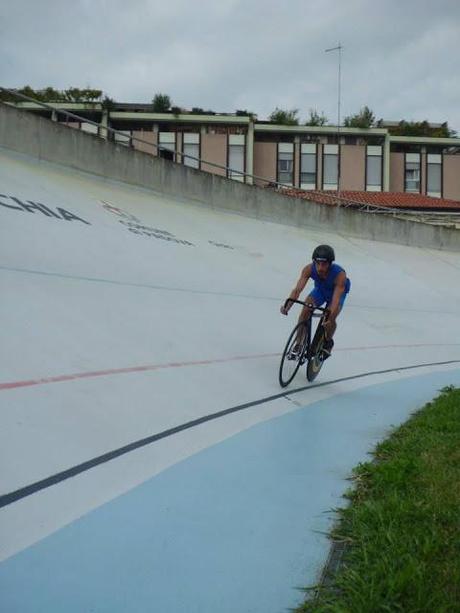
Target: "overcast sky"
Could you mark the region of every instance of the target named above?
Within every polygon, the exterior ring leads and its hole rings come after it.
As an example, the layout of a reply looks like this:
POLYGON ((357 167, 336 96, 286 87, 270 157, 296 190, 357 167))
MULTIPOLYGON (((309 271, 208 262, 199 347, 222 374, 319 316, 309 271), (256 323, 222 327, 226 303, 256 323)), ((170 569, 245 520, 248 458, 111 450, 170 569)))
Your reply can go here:
POLYGON ((174 105, 190 109, 194 106, 225 113, 246 108, 264 119, 276 108, 298 109, 301 120, 306 120, 310 107, 324 112, 331 123, 337 123, 338 52, 325 53, 326 48, 342 43, 342 119, 367 104, 379 119, 445 121, 460 133, 460 0, 214 0, 56 0, 0 0, 0 85, 17 88, 28 84, 35 88, 95 87, 119 102, 150 102, 157 92, 169 93, 174 105))

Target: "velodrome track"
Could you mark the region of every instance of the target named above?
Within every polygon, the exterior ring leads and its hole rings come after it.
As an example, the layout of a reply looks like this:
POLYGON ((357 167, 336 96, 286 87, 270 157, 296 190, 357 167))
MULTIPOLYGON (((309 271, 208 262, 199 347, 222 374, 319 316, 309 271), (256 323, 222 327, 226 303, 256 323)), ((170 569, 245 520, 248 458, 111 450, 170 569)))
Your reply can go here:
POLYGON ((298 588, 314 583, 328 555, 326 532, 334 518, 329 510, 341 504, 348 474, 387 432, 448 384, 460 385, 460 254, 406 247, 262 222, 174 200, 149 191, 99 179, 0 149, 0 312, 1 317, 0 434, 0 609, 6 613, 36 611, 160 611, 164 613, 282 612, 300 603, 303 595, 298 588), (308 385, 302 372, 285 391, 277 382, 278 356, 297 316, 281 317, 279 309, 316 243, 329 242, 351 278, 352 289, 336 335, 336 348, 314 385, 308 385))

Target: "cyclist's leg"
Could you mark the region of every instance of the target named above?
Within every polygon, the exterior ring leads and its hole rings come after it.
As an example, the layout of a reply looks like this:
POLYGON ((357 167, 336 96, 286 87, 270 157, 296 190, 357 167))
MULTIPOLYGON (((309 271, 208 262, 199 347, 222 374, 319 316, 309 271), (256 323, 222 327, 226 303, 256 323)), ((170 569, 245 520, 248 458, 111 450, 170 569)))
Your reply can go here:
MULTIPOLYGON (((327 334, 327 338, 324 345, 324 350, 329 356, 331 352, 334 345, 333 337, 336 331, 337 327, 337 318, 341 312, 346 298, 347 294, 344 293, 340 300, 338 312, 335 321, 329 329, 327 334)), ((327 304, 327 308, 331 305, 327 304)))
MULTIPOLYGON (((335 321, 332 326, 328 329, 327 333, 327 337, 325 339, 323 347, 323 351, 326 357, 330 357, 334 344, 333 336, 334 336, 337 326, 335 321)), ((342 307, 340 306, 338 311, 337 316, 340 314, 342 307)))
MULTIPOLYGON (((332 340, 333 336, 334 336, 337 326, 336 320, 329 328, 327 334, 327 336, 328 340, 332 340)), ((340 304, 336 318, 338 317, 343 307, 343 304, 340 304)))
MULTIPOLYGON (((325 301, 321 291, 315 287, 305 300, 306 304, 311 304, 314 306, 321 306, 325 301)), ((299 323, 304 321, 307 322, 311 317, 313 309, 308 307, 303 307, 298 320, 299 323)), ((296 339, 296 342, 299 347, 303 344, 305 340, 306 329, 305 327, 301 329, 303 333, 302 337, 296 339)))

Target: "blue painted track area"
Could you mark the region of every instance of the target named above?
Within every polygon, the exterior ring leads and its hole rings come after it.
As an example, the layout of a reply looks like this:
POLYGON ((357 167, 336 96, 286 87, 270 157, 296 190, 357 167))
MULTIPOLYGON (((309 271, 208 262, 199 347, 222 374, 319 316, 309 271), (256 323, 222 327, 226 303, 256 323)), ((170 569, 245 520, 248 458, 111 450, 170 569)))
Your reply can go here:
POLYGON ((229 612, 239 611, 277 613, 301 601, 299 589, 324 560, 326 541, 324 533, 331 525, 331 509, 341 504, 345 478, 387 430, 389 423, 396 425, 405 420, 412 410, 430 400, 439 388, 452 383, 460 386, 460 369, 450 372, 427 374, 363 388, 311 404, 286 415, 252 427, 181 462, 1 564, 0 585, 4 610, 14 612, 63 611, 71 612, 92 611, 229 612))

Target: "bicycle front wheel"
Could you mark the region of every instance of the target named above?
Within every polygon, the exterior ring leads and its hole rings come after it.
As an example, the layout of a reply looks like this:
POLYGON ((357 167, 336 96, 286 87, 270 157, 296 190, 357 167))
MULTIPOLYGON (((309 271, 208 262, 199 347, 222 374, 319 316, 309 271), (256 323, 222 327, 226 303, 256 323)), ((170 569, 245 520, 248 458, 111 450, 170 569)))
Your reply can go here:
POLYGON ((286 387, 294 378, 301 364, 303 363, 307 340, 307 322, 300 322, 295 327, 290 334, 283 353, 279 369, 279 382, 282 387, 286 387))

